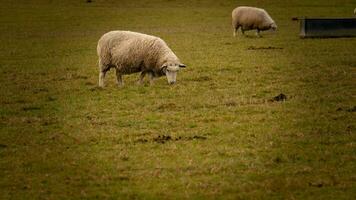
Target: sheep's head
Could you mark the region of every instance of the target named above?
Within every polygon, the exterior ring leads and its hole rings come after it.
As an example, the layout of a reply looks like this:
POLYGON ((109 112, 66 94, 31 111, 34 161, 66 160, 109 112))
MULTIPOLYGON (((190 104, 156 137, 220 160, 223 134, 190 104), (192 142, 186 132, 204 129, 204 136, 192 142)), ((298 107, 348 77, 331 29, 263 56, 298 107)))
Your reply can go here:
POLYGON ((270 28, 274 31, 278 30, 277 29, 277 27, 276 23, 272 23, 270 26, 270 28))
POLYGON ((168 83, 170 84, 174 84, 176 81, 176 77, 178 72, 181 68, 185 68, 186 66, 183 64, 166 63, 161 67, 162 73, 166 75, 168 83))

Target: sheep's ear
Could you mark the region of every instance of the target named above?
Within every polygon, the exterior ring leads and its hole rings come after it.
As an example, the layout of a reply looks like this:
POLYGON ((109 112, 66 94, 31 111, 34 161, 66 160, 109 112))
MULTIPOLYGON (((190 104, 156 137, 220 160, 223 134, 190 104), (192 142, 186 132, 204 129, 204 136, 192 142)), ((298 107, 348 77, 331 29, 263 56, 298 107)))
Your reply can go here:
POLYGON ((179 64, 179 67, 182 68, 186 68, 186 65, 184 64, 179 64))

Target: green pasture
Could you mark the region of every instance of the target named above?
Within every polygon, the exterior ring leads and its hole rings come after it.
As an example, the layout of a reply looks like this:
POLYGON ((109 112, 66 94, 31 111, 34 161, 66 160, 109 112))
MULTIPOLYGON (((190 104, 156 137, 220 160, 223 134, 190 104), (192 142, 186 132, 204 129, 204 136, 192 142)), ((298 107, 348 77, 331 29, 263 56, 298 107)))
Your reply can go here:
POLYGON ((290 19, 294 17, 352 17, 356 4, 354 0, 327 1, 291 0, 248 1, 216 0, 93 0, 90 4, 83 0, 0 0, 0 199, 352 199, 356 197, 356 137, 355 133, 356 79, 356 38, 299 39, 299 23, 290 19), (152 87, 146 79, 144 86, 137 86, 138 74, 124 76, 125 87, 116 87, 114 70, 108 73, 107 86, 103 89, 98 88, 97 41, 103 34, 112 30, 130 30, 162 37, 187 67, 177 74, 177 85, 169 86, 164 76, 158 79, 152 87), (276 22, 279 28, 277 32, 262 32, 262 38, 256 38, 252 30, 247 36, 232 37, 231 12, 237 5, 247 5, 265 8, 276 22), (282 93, 287 96, 286 101, 273 101, 273 97, 282 93))

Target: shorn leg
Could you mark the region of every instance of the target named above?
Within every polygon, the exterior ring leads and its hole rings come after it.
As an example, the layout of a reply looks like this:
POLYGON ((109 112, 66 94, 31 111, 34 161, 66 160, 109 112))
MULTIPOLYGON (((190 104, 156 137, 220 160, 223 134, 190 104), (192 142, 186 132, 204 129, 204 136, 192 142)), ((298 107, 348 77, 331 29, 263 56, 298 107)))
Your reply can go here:
POLYGON ((105 82, 104 81, 106 73, 109 69, 109 67, 105 66, 101 61, 99 58, 99 87, 103 87, 105 86, 105 82))
POLYGON ((233 30, 234 28, 233 32, 233 36, 236 37, 237 33, 238 30, 240 26, 233 26, 233 30))
POLYGON ((117 83, 119 87, 122 87, 124 84, 122 79, 122 75, 116 67, 116 73, 117 83))
POLYGON ((234 28, 233 36, 236 37, 237 29, 238 28, 234 28))
POLYGON ((99 87, 104 87, 105 86, 104 82, 105 74, 106 76, 106 71, 100 71, 99 76, 99 87))
POLYGON ((143 84, 143 80, 146 74, 146 72, 142 71, 139 77, 139 79, 137 83, 137 84, 142 85, 143 84))

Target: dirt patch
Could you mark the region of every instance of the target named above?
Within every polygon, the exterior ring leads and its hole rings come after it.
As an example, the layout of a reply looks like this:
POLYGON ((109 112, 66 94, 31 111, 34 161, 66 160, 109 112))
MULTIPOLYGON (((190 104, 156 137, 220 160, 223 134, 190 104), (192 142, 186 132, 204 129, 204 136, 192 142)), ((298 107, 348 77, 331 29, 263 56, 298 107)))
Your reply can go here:
POLYGON ((88 86, 92 86, 96 84, 93 83, 88 81, 88 82, 83 83, 88 86))
POLYGON ((134 142, 141 143, 147 143, 149 141, 147 139, 143 139, 141 138, 137 140, 134 142))
POLYGON ((140 138, 135 141, 137 143, 142 143, 153 142, 163 144, 167 142, 185 141, 200 140, 205 140, 208 138, 205 136, 196 135, 192 136, 181 136, 175 137, 168 135, 159 135, 152 138, 146 139, 148 138, 140 138))
POLYGON ((4 149, 8 147, 8 146, 4 144, 0 144, 0 149, 4 149))
POLYGON ((204 140, 208 138, 204 136, 200 136, 196 135, 191 137, 186 137, 186 140, 204 140))
POLYGON ((309 182, 309 186, 314 187, 318 187, 319 188, 324 186, 324 183, 322 182, 309 182))
POLYGON ((34 90, 33 93, 36 94, 45 92, 49 92, 50 91, 46 88, 38 88, 34 90))
POLYGON ((25 111, 39 110, 42 108, 35 106, 29 106, 27 107, 23 107, 22 110, 25 111))
POLYGON ((172 137, 169 135, 158 135, 157 137, 153 138, 153 141, 159 143, 166 143, 164 142, 168 141, 172 140, 172 137))
POLYGON ((276 96, 271 99, 269 99, 270 102, 281 101, 286 101, 287 100, 287 96, 285 94, 281 93, 280 94, 276 96))
POLYGON ((163 103, 165 104, 160 104, 157 108, 157 110, 164 110, 162 111, 166 110, 169 110, 177 108, 176 104, 172 103, 165 103, 167 104, 163 103))
POLYGON ((89 90, 93 92, 94 91, 100 91, 104 90, 104 88, 97 86, 93 86, 95 87, 91 87, 89 90))
POLYGON ((356 106, 354 106, 350 108, 343 108, 339 107, 336 111, 341 111, 352 112, 356 112, 356 106))
POLYGON ((282 158, 281 158, 277 156, 277 157, 272 160, 276 163, 281 163, 282 162, 282 158))
POLYGON ((281 50, 284 48, 278 47, 269 46, 265 47, 260 47, 250 46, 246 49, 249 50, 281 50))
POLYGON ((230 101, 226 101, 224 104, 225 106, 230 107, 234 107, 238 105, 238 103, 237 102, 233 100, 228 100, 230 101))

